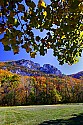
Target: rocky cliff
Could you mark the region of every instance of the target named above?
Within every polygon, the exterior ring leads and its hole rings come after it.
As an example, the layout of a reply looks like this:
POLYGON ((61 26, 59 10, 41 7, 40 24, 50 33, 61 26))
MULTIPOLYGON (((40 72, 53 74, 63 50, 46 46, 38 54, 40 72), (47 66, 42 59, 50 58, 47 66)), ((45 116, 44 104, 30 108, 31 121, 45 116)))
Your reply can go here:
POLYGON ((14 73, 21 74, 22 75, 35 76, 33 75, 39 76, 43 74, 43 75, 45 74, 49 74, 52 75, 50 74, 58 76, 62 76, 62 74, 60 70, 59 70, 55 67, 49 64, 44 64, 41 68, 40 64, 36 63, 32 62, 34 61, 27 60, 21 59, 23 60, 11 61, 5 62, 3 67, 1 68, 6 69, 7 69, 14 73))

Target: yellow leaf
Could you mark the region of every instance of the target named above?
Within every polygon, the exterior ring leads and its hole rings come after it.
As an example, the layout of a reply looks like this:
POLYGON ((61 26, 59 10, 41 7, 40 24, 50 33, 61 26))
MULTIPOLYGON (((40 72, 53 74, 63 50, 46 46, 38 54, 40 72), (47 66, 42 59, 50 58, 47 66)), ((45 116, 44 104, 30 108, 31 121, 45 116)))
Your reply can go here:
POLYGON ((83 2, 82 2, 77 6, 79 6, 79 10, 82 11, 83 11, 83 2))
POLYGON ((39 8, 42 7, 46 8, 46 5, 44 1, 43 0, 39 0, 38 5, 39 8))
POLYGON ((80 33, 80 37, 82 37, 83 39, 83 31, 81 32, 80 33))
POLYGON ((16 24, 18 21, 15 17, 14 23, 16 24))
POLYGON ((43 12, 44 18, 47 16, 47 12, 45 11, 43 12))
POLYGON ((29 13, 31 16, 32 12, 32 11, 30 11, 29 13))
POLYGON ((68 18, 67 14, 66 17, 67 18, 68 18))
POLYGON ((31 52, 30 54, 31 58, 35 58, 36 52, 31 52))
POLYGON ((61 39, 65 39, 66 38, 64 34, 61 38, 61 39))

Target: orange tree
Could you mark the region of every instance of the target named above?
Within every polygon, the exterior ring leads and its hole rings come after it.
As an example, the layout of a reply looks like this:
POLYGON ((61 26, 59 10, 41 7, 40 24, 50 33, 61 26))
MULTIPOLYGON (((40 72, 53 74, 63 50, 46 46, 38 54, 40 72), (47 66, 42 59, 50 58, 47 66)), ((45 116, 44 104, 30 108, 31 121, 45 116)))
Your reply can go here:
POLYGON ((76 63, 81 55, 83 47, 83 21, 82 17, 83 13, 83 4, 82 0, 50 0, 50 4, 46 4, 43 0, 39 0, 38 3, 35 3, 34 0, 1 0, 0 3, 0 32, 1 36, 0 40, 4 46, 4 50, 8 51, 9 50, 13 49, 14 54, 20 53, 19 52, 19 48, 21 47, 25 49, 27 53, 30 53, 30 56, 34 58, 38 51, 43 56, 47 53, 47 49, 53 49, 53 55, 58 57, 57 58, 61 65, 62 64, 66 63, 71 64, 76 63), (34 30, 38 30, 38 32, 43 32, 45 33, 45 37, 41 37, 41 34, 40 37, 38 33, 37 37, 34 32, 34 30))

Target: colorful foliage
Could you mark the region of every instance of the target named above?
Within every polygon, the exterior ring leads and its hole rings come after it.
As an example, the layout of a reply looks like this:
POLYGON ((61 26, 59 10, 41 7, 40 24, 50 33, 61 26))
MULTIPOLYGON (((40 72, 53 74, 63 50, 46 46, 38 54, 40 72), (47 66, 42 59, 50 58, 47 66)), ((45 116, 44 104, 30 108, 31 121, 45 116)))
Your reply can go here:
POLYGON ((77 79, 67 76, 61 77, 63 78, 55 77, 55 78, 40 76, 35 76, 31 77, 27 76, 22 76, 15 74, 12 73, 6 70, 4 70, 0 69, 0 105, 22 105, 39 104, 48 104, 65 103, 70 103, 79 102, 83 102, 83 79, 77 79))

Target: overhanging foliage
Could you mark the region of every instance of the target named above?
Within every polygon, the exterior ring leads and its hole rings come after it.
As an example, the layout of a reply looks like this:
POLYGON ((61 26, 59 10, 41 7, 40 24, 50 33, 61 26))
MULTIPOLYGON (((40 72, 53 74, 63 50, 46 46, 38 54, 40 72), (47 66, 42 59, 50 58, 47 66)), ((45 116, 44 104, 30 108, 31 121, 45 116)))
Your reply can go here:
POLYGON ((4 50, 8 51, 12 49, 13 49, 14 54, 20 53, 19 52, 19 47, 26 49, 26 52, 29 53, 32 58, 34 58, 38 51, 43 56, 47 53, 47 49, 53 49, 53 55, 58 57, 58 61, 59 61, 61 65, 65 63, 72 64, 78 62, 79 58, 81 55, 83 48, 83 17, 82 19, 83 13, 83 4, 82 0, 50 0, 50 2, 47 6, 46 4, 43 0, 39 0, 38 3, 34 3, 34 1, 30 0, 1 0, 0 3, 0 34, 3 34, 4 38, 0 39, 4 46, 4 50), (35 37, 34 30, 34 29, 38 30, 38 31, 46 33, 45 37, 42 38, 39 34, 35 37))

